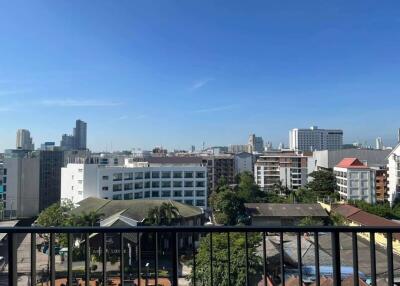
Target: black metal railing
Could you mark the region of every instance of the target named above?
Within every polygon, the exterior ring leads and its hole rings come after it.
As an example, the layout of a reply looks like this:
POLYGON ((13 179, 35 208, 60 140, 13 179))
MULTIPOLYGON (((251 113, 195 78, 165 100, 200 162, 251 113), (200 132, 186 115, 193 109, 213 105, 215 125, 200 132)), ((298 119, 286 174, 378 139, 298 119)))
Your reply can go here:
POLYGON ((313 237, 314 251, 315 285, 319 286, 321 277, 320 250, 320 234, 330 235, 331 246, 331 261, 333 285, 341 285, 342 278, 341 267, 341 235, 349 236, 352 248, 352 265, 354 285, 359 285, 359 234, 369 233, 369 241, 364 239, 363 243, 369 245, 370 265, 371 272, 369 278, 371 285, 377 286, 376 248, 375 234, 383 234, 387 239, 385 247, 379 246, 380 251, 385 251, 387 267, 386 281, 388 285, 394 285, 393 247, 394 235, 400 232, 400 228, 386 227, 244 227, 214 227, 134 227, 130 228, 108 227, 88 227, 78 228, 6 227, 0 228, 0 233, 5 233, 8 244, 8 262, 7 285, 13 286, 18 284, 18 278, 17 235, 22 234, 31 234, 30 249, 30 271, 29 278, 32 285, 37 285, 38 275, 36 268, 37 250, 37 236, 46 234, 49 248, 48 285, 56 285, 57 276, 56 267, 56 246, 61 234, 66 240, 67 256, 66 285, 70 286, 74 285, 72 263, 72 253, 74 245, 74 236, 80 235, 83 246, 84 268, 82 281, 91 281, 90 261, 91 253, 91 235, 96 234, 100 242, 99 258, 102 263, 102 274, 97 285, 108 285, 107 252, 107 236, 119 236, 119 255, 120 265, 117 271, 120 278, 120 285, 128 285, 125 269, 125 264, 124 235, 130 235, 137 243, 135 266, 137 275, 135 285, 148 285, 142 282, 143 272, 142 258, 143 254, 141 247, 146 246, 147 251, 153 252, 154 264, 153 285, 166 285, 160 283, 159 272, 159 261, 161 237, 168 237, 171 246, 169 250, 171 254, 168 262, 171 268, 171 275, 167 278, 173 286, 178 286, 179 251, 181 247, 177 244, 181 236, 191 236, 191 245, 186 250, 191 253, 191 285, 219 285, 222 281, 215 281, 214 276, 217 267, 213 244, 213 235, 226 234, 227 240, 227 282, 223 285, 238 285, 231 277, 232 271, 231 258, 232 252, 231 237, 232 233, 240 233, 244 235, 245 271, 245 285, 261 285, 253 283, 249 267, 249 235, 256 233, 260 234, 262 238, 261 248, 262 274, 262 285, 269 285, 267 278, 272 276, 270 266, 267 262, 268 253, 266 244, 267 236, 275 235, 279 244, 277 248, 279 255, 277 270, 281 279, 278 284, 285 285, 285 274, 286 268, 284 235, 291 234, 297 247, 297 264, 296 275, 301 286, 304 280, 304 266, 302 260, 302 237, 306 234, 313 237), (196 270, 198 263, 196 254, 198 246, 195 242, 201 237, 208 239, 209 271, 209 280, 200 282, 196 270), (152 244, 148 241, 141 241, 144 235, 150 235, 152 239, 152 244))

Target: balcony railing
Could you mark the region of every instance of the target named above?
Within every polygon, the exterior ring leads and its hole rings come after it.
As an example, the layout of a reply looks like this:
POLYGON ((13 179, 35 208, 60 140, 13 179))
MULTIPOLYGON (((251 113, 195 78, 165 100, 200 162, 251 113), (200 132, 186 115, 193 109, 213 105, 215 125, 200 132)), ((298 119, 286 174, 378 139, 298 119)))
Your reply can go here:
POLYGON ((385 252, 387 267, 386 281, 388 285, 394 285, 394 272, 393 261, 394 257, 393 242, 398 243, 394 236, 400 232, 400 228, 385 227, 225 227, 209 227, 141 227, 131 228, 109 227, 60 228, 22 227, 0 227, 0 233, 6 234, 7 244, 3 244, 8 253, 0 253, 5 261, 8 271, 4 285, 16 286, 22 273, 18 273, 19 260, 17 255, 30 256, 29 276, 29 283, 24 285, 71 285, 90 285, 83 281, 93 281, 94 285, 116 285, 110 279, 118 276, 119 285, 179 285, 179 265, 180 261, 179 250, 185 248, 178 243, 182 237, 190 237, 191 244, 186 247, 191 267, 191 278, 190 285, 219 285, 222 281, 216 281, 214 275, 221 266, 221 261, 213 253, 213 235, 226 234, 227 241, 225 266, 227 270, 227 281, 222 285, 238 285, 232 276, 231 245, 230 234, 238 233, 243 235, 245 257, 244 261, 245 285, 270 285, 265 277, 280 277, 279 285, 285 285, 285 273, 290 270, 295 273, 301 286, 305 280, 305 270, 311 266, 302 262, 303 255, 302 246, 304 236, 312 237, 315 275, 315 285, 320 286, 320 278, 328 274, 321 272, 320 254, 322 250, 320 243, 320 235, 330 236, 331 265, 331 276, 334 285, 340 285, 343 277, 341 261, 341 235, 347 236, 352 248, 352 265, 354 285, 359 285, 359 240, 362 239, 364 244, 368 245, 370 262, 370 284, 377 286, 377 273, 376 246, 385 252), (255 283, 250 271, 249 248, 249 237, 253 234, 258 234, 262 238, 260 248, 262 280, 255 283), (209 277, 205 282, 198 277, 197 263, 198 241, 200 237, 209 241, 208 255, 209 262, 208 273, 209 277), (37 260, 38 238, 42 239, 46 235, 48 243, 48 280, 39 279, 45 273, 45 269, 38 273, 36 264, 37 260), (160 250, 160 240, 168 238, 168 251, 170 255, 167 261, 162 261, 171 269, 171 274, 166 278, 159 277, 160 263, 160 250), (56 248, 62 236, 66 239, 67 258, 65 271, 56 271, 56 248), (293 254, 297 256, 296 267, 287 269, 284 235, 290 235, 297 246, 293 254), (80 283, 73 276, 73 251, 75 244, 82 245, 82 272, 80 283), (266 244, 269 236, 275 236, 279 260, 276 266, 266 262, 269 255, 266 244), (30 242, 23 249, 31 254, 21 253, 18 236, 30 234, 30 242), (102 268, 95 276, 91 267, 92 255, 97 255, 102 268), (154 273, 149 276, 148 265, 143 266, 143 257, 153 253, 152 260, 154 273), (108 269, 108 256, 115 253, 119 256, 119 266, 108 269), (127 251, 127 238, 137 242, 134 251, 127 251), (129 263, 130 269, 136 268, 135 275, 126 272, 126 263, 129 263), (375 240, 377 234, 383 235, 385 242, 375 240), (93 237, 97 237, 99 245, 91 246, 93 237), (118 238, 111 244, 106 240, 111 237, 118 238), (142 241, 146 235, 150 235, 152 240, 142 241), (134 263, 132 259, 127 260, 127 256, 135 256, 134 263), (111 251, 116 244, 119 251, 111 251), (272 266, 279 270, 272 273, 272 266), (63 274, 65 282, 59 282, 63 274), (162 279, 167 280, 169 284, 163 284, 162 279), (141 249, 146 246, 146 252, 141 249), (154 282, 149 282, 150 277, 154 282), (367 233, 369 238, 365 239, 367 233))

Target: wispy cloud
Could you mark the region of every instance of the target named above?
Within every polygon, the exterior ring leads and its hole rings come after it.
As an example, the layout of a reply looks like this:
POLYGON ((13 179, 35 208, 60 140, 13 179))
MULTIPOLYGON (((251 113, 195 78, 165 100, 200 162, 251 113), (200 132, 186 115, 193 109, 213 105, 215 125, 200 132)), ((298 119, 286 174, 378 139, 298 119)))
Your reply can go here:
POLYGON ((217 112, 222 111, 229 110, 233 109, 237 107, 237 105, 224 105, 226 106, 222 106, 206 108, 202 109, 194 110, 193 113, 206 113, 217 112))
POLYGON ((190 91, 194 91, 199 89, 203 87, 211 81, 215 80, 212 78, 208 78, 206 79, 198 80, 194 82, 190 88, 190 91))
POLYGON ((54 107, 107 107, 118 106, 122 104, 121 102, 106 101, 98 100, 85 100, 65 99, 61 99, 59 100, 43 100, 41 101, 41 105, 54 107))

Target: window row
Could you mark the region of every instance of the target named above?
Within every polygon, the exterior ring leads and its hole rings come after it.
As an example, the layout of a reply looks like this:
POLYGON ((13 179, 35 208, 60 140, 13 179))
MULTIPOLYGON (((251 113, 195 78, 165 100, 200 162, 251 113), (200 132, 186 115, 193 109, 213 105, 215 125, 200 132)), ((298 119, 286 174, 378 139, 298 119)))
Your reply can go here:
MULTIPOLYGON (((187 181, 183 182, 179 181, 171 183, 170 181, 164 181, 160 182, 158 181, 157 181, 150 182, 138 182, 134 183, 116 184, 113 185, 113 191, 122 191, 122 189, 127 190, 140 189, 159 188, 172 188, 170 187, 177 188, 181 188, 183 187, 190 188, 194 187, 199 188, 204 188, 205 186, 205 182, 203 181, 198 181, 194 183, 193 181, 187 181)), ((103 186, 102 189, 104 191, 109 191, 109 187, 107 186, 103 186)))
MULTIPOLYGON (((204 197, 205 195, 205 191, 190 191, 192 190, 178 191, 165 190, 161 191, 146 191, 144 192, 144 196, 145 198, 150 197, 150 193, 152 197, 194 197, 192 196, 200 197, 204 197)), ((133 197, 137 199, 143 197, 143 192, 136 192, 138 193, 134 193, 124 194, 124 196, 126 196, 133 197)))
MULTIPOLYGON (((121 173, 117 173, 113 174, 112 179, 114 181, 131 180, 135 179, 136 180, 142 179, 159 178, 164 178, 162 179, 169 178, 205 178, 205 172, 201 171, 196 172, 190 171, 160 171, 151 171, 153 172, 147 171, 149 172, 135 172, 121 173)), ((105 175, 101 177, 104 180, 109 180, 111 176, 105 175)))
MULTIPOLYGON (((122 200, 122 199, 126 200, 139 199, 145 198, 156 197, 158 198, 159 196, 158 194, 154 194, 149 192, 145 192, 143 198, 143 193, 129 194, 125 194, 123 197, 122 194, 113 195, 112 199, 115 200, 122 200)), ((174 200, 181 203, 184 203, 190 205, 202 207, 205 206, 205 200, 202 199, 194 201, 194 200, 189 199, 187 200, 174 200)))

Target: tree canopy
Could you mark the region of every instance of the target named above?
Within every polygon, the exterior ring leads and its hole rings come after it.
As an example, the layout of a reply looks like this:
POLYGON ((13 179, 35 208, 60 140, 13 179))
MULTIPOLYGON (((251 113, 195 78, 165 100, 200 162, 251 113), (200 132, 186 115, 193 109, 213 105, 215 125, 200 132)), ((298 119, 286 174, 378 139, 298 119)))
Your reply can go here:
POLYGON ((146 219, 146 223, 152 225, 171 225, 174 221, 180 217, 179 209, 170 202, 164 202, 159 206, 154 207, 150 209, 149 208, 148 214, 146 219))
POLYGON ((313 179, 306 185, 307 188, 316 194, 320 197, 332 196, 334 194, 337 189, 336 178, 333 172, 328 170, 318 170, 320 171, 316 171, 312 172, 309 176, 313 179))

